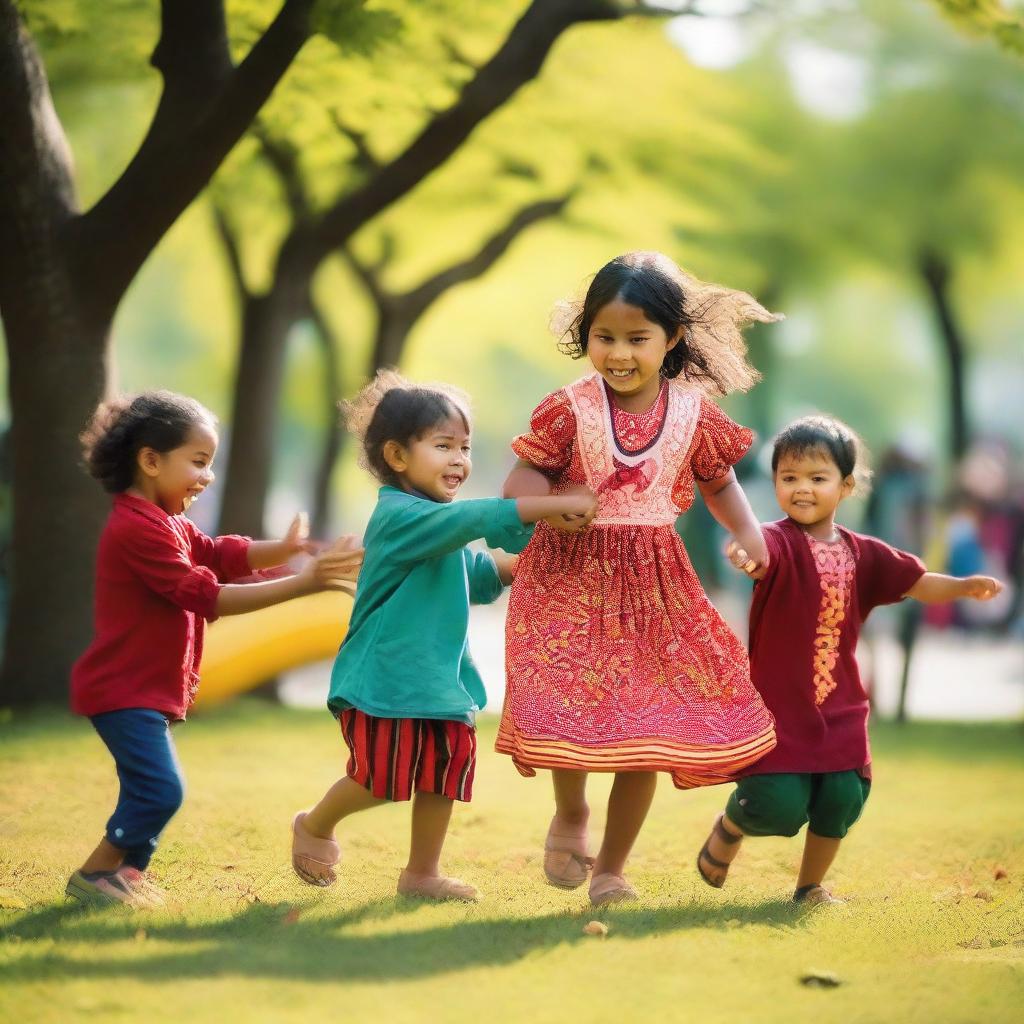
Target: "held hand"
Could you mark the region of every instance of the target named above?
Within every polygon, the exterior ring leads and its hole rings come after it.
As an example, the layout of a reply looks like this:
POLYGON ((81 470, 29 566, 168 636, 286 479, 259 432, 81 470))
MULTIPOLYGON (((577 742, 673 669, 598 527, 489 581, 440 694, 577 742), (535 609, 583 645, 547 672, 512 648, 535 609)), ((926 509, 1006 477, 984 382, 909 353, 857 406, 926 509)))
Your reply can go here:
POLYGON ((287 558, 300 553, 311 553, 315 550, 314 546, 309 540, 308 516, 303 512, 298 512, 294 518, 281 542, 287 558))
POLYGON ((566 511, 558 515, 546 517, 544 521, 553 528, 562 532, 575 533, 581 532, 587 528, 597 513, 598 503, 595 493, 584 484, 574 484, 560 496, 573 499, 566 511))
POLYGON ((731 564, 737 569, 744 572, 750 578, 756 580, 762 579, 766 574, 768 566, 767 561, 760 563, 754 559, 734 540, 730 540, 725 549, 725 553, 731 564))
POLYGON ((963 597, 981 601, 989 601, 1003 590, 1003 584, 995 578, 987 576, 975 575, 963 579, 964 589, 963 597))

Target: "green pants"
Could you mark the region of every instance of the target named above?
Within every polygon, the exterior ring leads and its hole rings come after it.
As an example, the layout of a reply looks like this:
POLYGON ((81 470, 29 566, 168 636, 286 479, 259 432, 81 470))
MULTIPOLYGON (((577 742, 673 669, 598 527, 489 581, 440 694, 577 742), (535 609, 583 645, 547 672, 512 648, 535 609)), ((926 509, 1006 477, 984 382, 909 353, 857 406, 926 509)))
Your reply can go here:
POLYGON ((795 836, 806 822, 811 831, 825 838, 842 839, 861 814, 870 790, 870 782, 852 770, 847 771, 811 774, 771 774, 755 775, 742 778, 727 803, 726 814, 747 836, 795 836))

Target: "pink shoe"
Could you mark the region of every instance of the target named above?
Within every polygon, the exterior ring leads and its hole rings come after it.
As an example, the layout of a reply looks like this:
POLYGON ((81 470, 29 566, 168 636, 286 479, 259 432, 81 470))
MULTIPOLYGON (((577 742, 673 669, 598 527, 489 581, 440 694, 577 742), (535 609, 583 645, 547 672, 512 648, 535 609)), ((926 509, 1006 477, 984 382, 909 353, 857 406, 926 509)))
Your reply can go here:
POLYGON ((146 873, 133 866, 123 866, 115 873, 145 904, 151 907, 160 907, 165 906, 167 901, 165 891, 152 882, 146 873))
POLYGON ((297 875, 308 884, 324 887, 333 884, 337 877, 333 869, 340 859, 340 850, 336 840, 312 836, 302 824, 307 812, 299 812, 294 816, 292 828, 292 866, 297 875))
POLYGON ((400 876, 397 889, 399 895, 410 896, 437 901, 478 902, 482 896, 475 887, 456 878, 441 876, 418 875, 403 869, 400 876))
POLYGON ((65 894, 87 906, 103 906, 120 905, 141 909, 150 906, 138 894, 119 878, 117 873, 92 879, 86 878, 82 871, 76 871, 69 879, 66 887, 65 894))
POLYGON ((589 892, 591 902, 596 908, 609 904, 633 900, 637 898, 637 892, 623 876, 607 873, 603 873, 594 876, 591 882, 589 892))

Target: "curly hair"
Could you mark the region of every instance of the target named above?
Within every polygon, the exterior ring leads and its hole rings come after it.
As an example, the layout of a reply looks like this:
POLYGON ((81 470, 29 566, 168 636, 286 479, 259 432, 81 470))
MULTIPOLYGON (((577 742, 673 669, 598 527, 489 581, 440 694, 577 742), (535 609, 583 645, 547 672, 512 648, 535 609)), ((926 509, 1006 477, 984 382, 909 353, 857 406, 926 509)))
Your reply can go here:
POLYGON ((467 432, 471 429, 468 395, 455 388, 444 384, 420 385, 411 383, 393 369, 382 369, 355 397, 341 405, 348 429, 360 439, 362 446, 360 464, 383 484, 398 485, 398 478, 384 457, 384 447, 388 441, 394 441, 404 446, 421 437, 431 428, 453 416, 460 418, 467 432))
POLYGON ((833 417, 818 414, 803 417, 787 425, 774 437, 771 464, 773 475, 777 470, 780 460, 787 455, 799 456, 816 452, 826 455, 836 466, 844 479, 852 475, 855 482, 852 494, 858 496, 866 494, 870 489, 872 471, 869 465, 869 452, 858 434, 842 421, 833 417))
POLYGON ((217 418, 196 400, 169 391, 160 390, 119 396, 101 404, 92 415, 86 428, 80 435, 86 468, 108 493, 121 493, 133 485, 137 469, 137 457, 140 450, 147 447, 161 453, 168 452, 184 444, 193 428, 201 424, 214 431, 217 418))
POLYGON ((747 360, 742 328, 754 321, 768 323, 783 319, 782 315, 769 312, 748 294, 701 281, 681 269, 670 258, 659 252, 639 251, 617 256, 598 271, 582 298, 564 300, 556 305, 550 325, 562 352, 576 359, 586 355, 590 328, 600 309, 618 299, 641 309, 646 317, 663 328, 669 338, 680 332, 680 341, 667 353, 660 372, 665 378, 681 377, 712 394, 724 395, 734 391, 747 391, 761 378, 758 372, 747 360))

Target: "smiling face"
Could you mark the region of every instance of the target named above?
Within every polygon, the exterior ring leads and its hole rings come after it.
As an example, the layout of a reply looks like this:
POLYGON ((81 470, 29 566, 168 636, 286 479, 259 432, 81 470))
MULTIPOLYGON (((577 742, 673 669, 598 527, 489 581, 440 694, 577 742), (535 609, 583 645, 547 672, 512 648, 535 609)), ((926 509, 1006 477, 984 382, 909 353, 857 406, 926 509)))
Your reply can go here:
POLYGON ((197 423, 191 429, 184 443, 168 452, 160 453, 151 448, 142 448, 138 455, 137 489, 146 497, 171 515, 183 513, 214 480, 212 466, 218 443, 217 435, 212 426, 204 423, 197 423))
POLYGON ((471 435, 466 423, 459 415, 453 414, 428 429, 419 437, 404 445, 396 441, 388 441, 384 447, 384 457, 404 490, 417 491, 435 501, 445 503, 452 501, 471 473, 471 435))
POLYGON ((813 534, 818 533, 828 536, 833 532, 835 512, 840 502, 852 493, 855 483, 853 475, 844 478, 839 468, 828 452, 820 449, 808 450, 780 455, 774 478, 777 501, 782 511, 793 520, 813 534))
POLYGON ((594 367, 611 388, 622 407, 632 411, 645 409, 656 400, 661 386, 660 371, 666 355, 678 342, 679 334, 669 337, 663 327, 647 318, 642 309, 617 298, 598 310, 591 323, 587 337, 587 353, 594 367))

